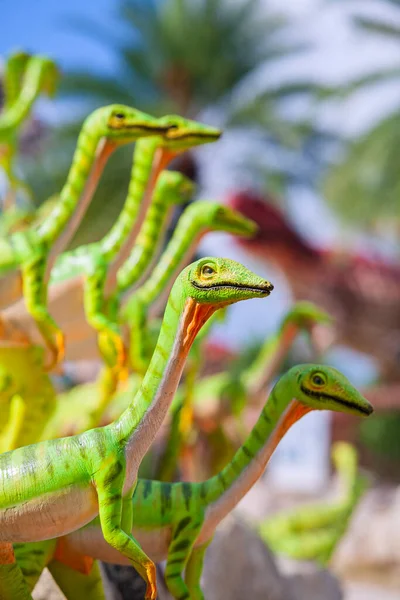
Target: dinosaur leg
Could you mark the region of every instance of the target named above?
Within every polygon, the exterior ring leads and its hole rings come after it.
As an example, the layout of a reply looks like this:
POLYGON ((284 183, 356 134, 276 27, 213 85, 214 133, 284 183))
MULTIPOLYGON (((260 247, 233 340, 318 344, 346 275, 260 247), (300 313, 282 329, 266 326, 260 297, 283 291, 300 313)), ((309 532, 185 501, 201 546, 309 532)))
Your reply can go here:
POLYGON ((183 578, 183 573, 192 551, 195 542, 201 528, 202 521, 197 520, 193 522, 191 516, 187 516, 178 522, 172 534, 172 538, 170 543, 165 571, 165 579, 167 587, 172 596, 177 600, 188 600, 191 598, 189 589, 183 578))
POLYGON ((32 597, 20 568, 16 562, 13 549, 12 544, 5 542, 0 542, 0 596, 1 600, 32 600, 32 597))
MULTIPOLYGON (((131 499, 134 490, 122 500, 122 493, 125 469, 116 455, 113 461, 103 466, 95 476, 95 481, 97 489, 99 502, 99 515, 105 541, 129 559, 134 567, 146 582, 147 586, 145 600, 155 600, 157 595, 155 566, 149 557, 145 554, 131 534, 123 530, 129 528, 123 513, 123 506, 127 507, 131 499)), ((129 531, 131 531, 132 524, 130 522, 129 531)))
POLYGON ((43 570, 48 564, 54 552, 56 541, 56 539, 26 544, 26 543, 14 544, 14 549, 16 560, 20 569, 31 592, 37 583, 43 570))
POLYGON ((31 262, 23 264, 21 268, 23 283, 23 292, 27 309, 35 321, 53 357, 51 362, 46 368, 48 371, 58 363, 62 361, 64 354, 64 335, 55 322, 48 311, 46 304, 47 300, 47 290, 44 281, 45 260, 44 255, 31 262))
POLYGON ((200 546, 193 549, 186 566, 185 575, 185 581, 190 593, 190 600, 204 600, 204 595, 200 586, 200 582, 203 566, 205 553, 211 541, 210 540, 200 546))
POLYGON ((85 281, 84 290, 84 302, 85 312, 88 322, 98 333, 98 341, 100 352, 105 362, 110 368, 114 369, 119 377, 125 374, 126 355, 126 351, 120 330, 117 323, 111 320, 106 313, 106 303, 104 295, 104 287, 107 271, 105 266, 97 264, 85 281))
POLYGON ((56 560, 54 560, 47 566, 53 578, 65 596, 69 600, 106 600, 104 589, 99 566, 97 562, 94 562, 89 574, 83 574, 56 560))

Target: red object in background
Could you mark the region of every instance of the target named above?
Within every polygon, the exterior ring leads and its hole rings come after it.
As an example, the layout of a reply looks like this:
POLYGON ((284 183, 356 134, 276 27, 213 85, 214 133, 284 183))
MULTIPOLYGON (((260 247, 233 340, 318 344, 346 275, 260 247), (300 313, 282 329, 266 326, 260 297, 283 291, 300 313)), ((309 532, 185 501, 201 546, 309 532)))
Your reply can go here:
MULTIPOLYGON (((383 382, 400 381, 400 265, 387 263, 358 255, 331 252, 319 249, 303 239, 278 208, 269 204, 259 195, 252 192, 233 193, 228 199, 228 204, 259 224, 259 233, 252 239, 238 238, 238 243, 247 251, 276 265, 286 276, 296 300, 310 300, 327 311, 335 318, 336 343, 342 344, 372 356, 378 362, 383 382)), ((400 396, 396 405, 400 404, 400 396)))

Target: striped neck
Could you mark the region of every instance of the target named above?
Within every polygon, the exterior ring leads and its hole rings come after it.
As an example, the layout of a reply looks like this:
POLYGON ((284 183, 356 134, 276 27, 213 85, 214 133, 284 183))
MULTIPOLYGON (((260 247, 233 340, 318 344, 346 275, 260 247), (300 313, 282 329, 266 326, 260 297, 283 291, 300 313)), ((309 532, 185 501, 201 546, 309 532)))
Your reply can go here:
POLYGON ((141 139, 136 144, 133 163, 127 197, 122 210, 117 220, 109 232, 100 243, 103 254, 107 260, 116 258, 108 276, 107 286, 113 285, 117 270, 123 265, 136 241, 151 203, 157 179, 162 170, 167 166, 174 156, 161 147, 161 139, 156 136, 146 139, 141 139))
POLYGON ((182 290, 180 285, 175 285, 171 293, 165 312, 157 344, 147 371, 140 388, 130 405, 124 412, 118 420, 111 425, 115 433, 118 443, 125 447, 127 466, 126 486, 128 487, 135 481, 140 463, 151 444, 164 419, 175 394, 189 350, 199 330, 215 310, 215 306, 195 302, 192 298, 182 300, 182 290))
POLYGON ((145 280, 149 267, 153 257, 157 257, 159 249, 162 245, 164 240, 167 228, 171 220, 174 208, 170 198, 171 193, 162 186, 156 186, 151 203, 150 207, 141 228, 135 244, 129 256, 121 267, 117 273, 117 291, 119 295, 124 292, 140 280, 145 280))
POLYGON ((278 382, 270 394, 257 422, 246 441, 236 453, 231 462, 217 475, 201 484, 202 488, 202 495, 208 507, 208 517, 215 526, 231 511, 250 489, 263 473, 268 462, 279 442, 290 427, 311 409, 294 399, 292 383, 285 374, 278 382))
MULTIPOLYGON (((86 210, 101 174, 105 162, 116 146, 110 142, 105 141, 103 145, 98 145, 103 135, 103 127, 98 121, 101 117, 97 111, 86 119, 79 135, 71 167, 66 182, 61 191, 59 199, 55 207, 39 226, 37 230, 40 240, 45 243, 53 243, 64 230, 78 205, 82 208, 79 216, 83 216, 82 211, 86 210)), ((74 232, 70 229, 68 234, 70 239, 74 232)), ((63 244, 65 246, 66 238, 63 244)))
POLYGON ((160 295, 164 290, 168 290, 168 284, 173 278, 176 272, 188 261, 191 250, 196 248, 200 239, 208 230, 202 214, 197 209, 197 205, 193 204, 186 209, 179 220, 172 237, 150 277, 138 292, 141 300, 146 306, 150 306, 160 295))

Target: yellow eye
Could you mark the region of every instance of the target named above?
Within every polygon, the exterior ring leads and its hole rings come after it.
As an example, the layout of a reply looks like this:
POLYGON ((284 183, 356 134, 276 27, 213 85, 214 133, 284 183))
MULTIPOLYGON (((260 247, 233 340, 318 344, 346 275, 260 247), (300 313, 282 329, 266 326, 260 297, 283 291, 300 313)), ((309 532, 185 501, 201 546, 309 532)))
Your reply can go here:
POLYGON ((207 264, 203 266, 201 270, 201 275, 205 277, 209 277, 213 276, 216 272, 214 268, 208 264, 207 264))
POLYGON ((320 374, 317 373, 312 376, 312 382, 314 385, 319 387, 325 385, 325 378, 320 374))

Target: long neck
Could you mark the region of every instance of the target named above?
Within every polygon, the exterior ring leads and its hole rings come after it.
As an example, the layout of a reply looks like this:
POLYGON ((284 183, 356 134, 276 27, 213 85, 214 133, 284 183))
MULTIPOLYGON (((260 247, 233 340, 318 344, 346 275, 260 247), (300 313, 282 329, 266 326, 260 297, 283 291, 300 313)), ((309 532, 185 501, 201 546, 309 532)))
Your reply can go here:
POLYGON ((309 411, 307 407, 293 399, 292 383, 284 375, 275 386, 262 410, 258 420, 246 441, 236 453, 230 463, 216 476, 201 484, 202 488, 202 496, 209 507, 212 521, 215 525, 234 508, 263 473, 268 462, 279 442, 291 425, 309 411))
MULTIPOLYGON (((97 111, 85 121, 79 136, 71 167, 65 184, 62 189, 56 206, 38 227, 37 234, 43 243, 52 244, 60 235, 71 218, 76 208, 79 208, 79 221, 90 202, 105 163, 111 153, 117 146, 109 141, 99 145, 102 135, 98 121, 101 117, 97 111)), ((74 222, 73 227, 68 228, 68 237, 71 238, 78 224, 78 217, 74 222)), ((63 238, 63 246, 66 242, 66 238, 63 238)))
POLYGON ((263 394, 277 372, 280 365, 291 347, 298 332, 298 327, 291 323, 286 323, 277 334, 269 337, 263 345, 252 364, 242 373, 242 380, 252 399, 256 399, 263 394))
POLYGON ((9 109, 0 116, 0 135, 15 128, 26 119, 40 91, 41 84, 44 66, 42 62, 32 60, 26 71, 23 85, 19 94, 9 109))
POLYGON ((180 219, 172 237, 150 277, 140 289, 139 293, 141 299, 147 306, 153 303, 161 293, 165 289, 182 262, 187 259, 187 255, 193 245, 198 243, 199 237, 207 232, 202 214, 191 211, 189 207, 183 214, 180 219))
POLYGON ((129 256, 117 273, 117 289, 119 293, 122 293, 137 282, 141 278, 148 267, 159 246, 163 241, 166 228, 170 220, 168 217, 172 216, 173 206, 171 202, 171 193, 162 186, 156 186, 150 206, 134 246, 129 256))
POLYGON ((173 288, 165 313, 158 341, 151 362, 138 392, 130 405, 117 421, 112 426, 118 442, 125 447, 127 466, 127 474, 125 484, 128 489, 136 477, 138 467, 144 455, 147 451, 160 427, 175 394, 182 372, 186 358, 195 337, 200 328, 214 311, 215 307, 208 305, 201 305, 189 298, 182 307, 182 292, 179 286, 173 288))
POLYGON ((157 136, 149 139, 139 140, 136 145, 128 193, 123 209, 113 227, 100 243, 103 255, 109 260, 117 257, 109 275, 109 280, 122 265, 128 256, 137 238, 151 202, 158 176, 162 169, 166 167, 170 159, 160 146, 160 140, 157 136))

